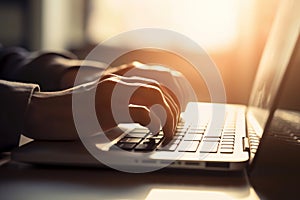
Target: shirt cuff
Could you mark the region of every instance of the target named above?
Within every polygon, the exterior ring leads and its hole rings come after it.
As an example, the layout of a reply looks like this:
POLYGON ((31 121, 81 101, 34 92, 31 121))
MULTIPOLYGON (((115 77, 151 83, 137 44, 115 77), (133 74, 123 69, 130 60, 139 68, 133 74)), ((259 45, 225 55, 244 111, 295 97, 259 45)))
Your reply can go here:
POLYGON ((33 93, 40 90, 38 85, 34 84, 23 83, 0 80, 0 141, 0 152, 9 151, 18 146, 21 132, 22 133, 24 125, 25 115, 33 93))

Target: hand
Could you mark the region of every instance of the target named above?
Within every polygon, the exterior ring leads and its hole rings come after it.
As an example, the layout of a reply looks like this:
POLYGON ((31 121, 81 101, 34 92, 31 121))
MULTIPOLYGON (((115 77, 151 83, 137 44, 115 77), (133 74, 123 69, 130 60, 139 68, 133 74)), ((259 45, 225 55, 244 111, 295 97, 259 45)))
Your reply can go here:
POLYGON ((161 124, 165 137, 165 142, 168 142, 173 137, 178 122, 180 118, 180 114, 187 101, 184 97, 183 89, 178 81, 185 78, 180 73, 161 66, 150 66, 135 62, 130 64, 106 70, 98 86, 96 98, 96 107, 98 111, 98 119, 102 128, 106 130, 116 126, 118 122, 136 122, 148 127, 153 134, 158 133, 161 124), (113 105, 113 98, 121 99, 118 103, 113 105), (159 109, 151 109, 158 105, 162 108, 165 114, 159 109), (130 117, 122 114, 128 109, 130 117), (120 116, 117 123, 115 120, 116 113, 120 116), (130 98, 127 96, 131 91, 130 98), (118 91, 115 90, 119 87, 118 91))
POLYGON ((172 95, 175 100, 179 101, 179 105, 182 113, 185 110, 187 103, 193 99, 195 99, 192 89, 188 82, 180 72, 161 66, 146 65, 135 61, 129 64, 125 64, 118 67, 112 68, 107 69, 103 74, 109 75, 113 74, 128 77, 136 76, 154 80, 160 84, 165 89, 169 90, 170 95, 172 95))

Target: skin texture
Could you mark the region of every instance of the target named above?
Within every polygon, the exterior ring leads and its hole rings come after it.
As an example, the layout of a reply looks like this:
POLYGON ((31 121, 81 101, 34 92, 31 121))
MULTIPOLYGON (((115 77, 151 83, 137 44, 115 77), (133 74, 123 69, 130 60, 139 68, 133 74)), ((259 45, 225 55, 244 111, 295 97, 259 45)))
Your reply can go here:
MULTIPOLYGON (((134 91, 129 100, 129 104, 120 100, 120 104, 127 104, 121 106, 128 108, 131 119, 123 118, 121 122, 131 122, 131 120, 144 126, 148 126, 152 120, 152 126, 148 127, 155 135, 161 124, 165 139, 165 143, 172 139, 177 124, 180 118, 182 107, 186 102, 182 94, 184 89, 180 83, 183 78, 180 73, 171 70, 167 68, 144 65, 140 63, 135 62, 114 68, 110 68, 106 70, 99 81, 90 81, 94 78, 101 75, 97 71, 87 67, 86 80, 81 80, 81 83, 86 84, 92 89, 96 89, 96 93, 95 104, 98 121, 104 130, 109 130, 117 125, 114 119, 111 108, 112 94, 116 85, 124 91, 129 90, 134 91), (159 112, 151 109, 153 105, 159 105, 164 110, 165 116, 159 112)), ((72 87, 78 70, 74 68, 64 75, 61 82, 61 87, 67 89, 55 92, 36 92, 33 96, 26 115, 25 130, 25 135, 31 138, 43 140, 74 140, 79 138, 74 123, 72 113, 72 92, 77 91, 80 86, 72 87)), ((79 91, 84 95, 90 95, 90 89, 83 91, 79 91)), ((71 63, 64 63, 71 65, 75 63, 78 65, 78 61, 71 63)), ((118 113, 123 111, 116 108, 118 113)), ((82 114, 87 115, 83 109, 82 114)))

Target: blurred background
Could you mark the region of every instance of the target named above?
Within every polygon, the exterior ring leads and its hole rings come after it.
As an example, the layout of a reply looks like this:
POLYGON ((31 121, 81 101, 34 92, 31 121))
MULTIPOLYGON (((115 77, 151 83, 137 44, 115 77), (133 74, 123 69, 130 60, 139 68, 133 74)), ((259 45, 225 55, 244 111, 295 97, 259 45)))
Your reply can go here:
MULTIPOLYGON (((169 29, 183 34, 195 41, 207 51, 220 70, 225 86, 228 102, 246 104, 248 101, 254 76, 278 5, 278 0, 268 0, 264 1, 254 0, 245 0, 241 1, 235 0, 219 1, 215 0, 181 1, 167 0, 163 1, 157 0, 145 1, 131 0, 21 0, 0 0, 0 43, 4 46, 22 46, 32 51, 41 50, 69 50, 76 54, 79 58, 84 59, 93 47, 102 41, 122 32, 139 28, 152 27, 169 29)), ((158 52, 147 49, 134 51, 120 57, 111 65, 117 65, 135 60, 143 62, 154 62, 174 67, 188 77, 196 90, 199 91, 198 96, 201 101, 210 101, 210 97, 205 84, 201 78, 197 77, 189 67, 189 63, 182 58, 169 52, 158 52)), ((164 41, 173 49, 183 48, 187 53, 197 56, 197 52, 188 46, 175 41, 164 41)), ((107 51, 116 51, 120 49, 129 48, 134 41, 124 41, 113 46, 107 47, 107 51)))

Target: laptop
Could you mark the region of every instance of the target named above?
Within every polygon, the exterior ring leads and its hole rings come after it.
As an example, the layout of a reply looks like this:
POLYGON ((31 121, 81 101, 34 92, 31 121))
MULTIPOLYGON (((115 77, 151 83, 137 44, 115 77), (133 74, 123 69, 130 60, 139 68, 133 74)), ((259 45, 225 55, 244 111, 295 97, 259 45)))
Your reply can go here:
POLYGON ((284 75, 293 63, 291 60, 300 47, 299 38, 300 19, 298 2, 290 2, 281 4, 276 16, 263 53, 253 86, 248 105, 241 105, 195 102, 190 102, 182 115, 182 119, 179 123, 173 140, 166 145, 161 144, 164 138, 162 131, 157 135, 152 135, 148 129, 136 124, 121 124, 104 135, 96 135, 84 141, 72 141, 68 142, 62 141, 32 141, 16 149, 12 154, 12 160, 35 164, 91 166, 106 166, 123 171, 136 173, 151 171, 166 167, 217 170, 242 170, 255 160, 255 155, 266 146, 260 145, 260 141, 264 138, 264 132, 268 127, 276 106, 276 99, 280 97, 279 90, 281 85, 288 77, 284 75), (216 110, 222 110, 225 116, 222 126, 215 126, 213 119, 216 110), (194 112, 201 113, 201 117, 196 120, 192 117, 194 112), (89 142, 94 145, 85 145, 89 142), (111 137, 108 141, 106 136, 111 137))

